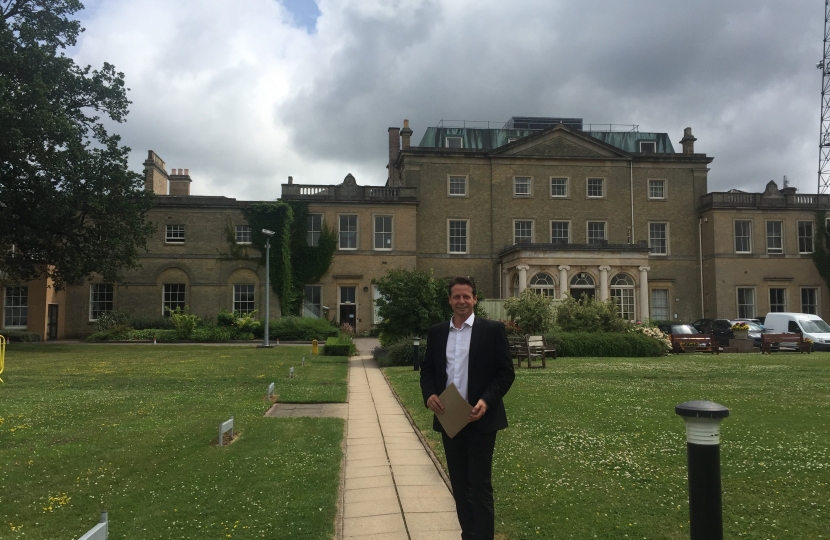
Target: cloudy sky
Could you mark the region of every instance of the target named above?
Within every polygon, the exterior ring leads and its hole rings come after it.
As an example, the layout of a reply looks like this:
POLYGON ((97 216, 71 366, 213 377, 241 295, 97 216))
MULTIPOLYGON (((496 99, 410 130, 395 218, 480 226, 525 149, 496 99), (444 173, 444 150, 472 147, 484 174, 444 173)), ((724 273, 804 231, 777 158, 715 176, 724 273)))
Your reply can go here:
POLYGON ((350 172, 360 184, 382 184, 385 180, 387 128, 410 118, 414 141, 442 119, 504 121, 514 115, 582 117, 588 123, 637 124, 641 131, 668 132, 678 151, 684 127, 692 126, 698 151, 714 157, 709 178, 709 190, 743 189, 760 192, 767 181, 785 176, 802 192, 816 192, 821 75, 814 65, 822 58, 824 14, 820 0, 697 0, 693 2, 658 0, 294 0, 85 0, 86 9, 78 14, 86 31, 70 53, 80 64, 112 63, 125 74, 132 106, 126 123, 116 128, 132 151, 131 165, 138 172, 149 148, 157 152, 170 168, 190 168, 193 194, 260 200, 277 198, 289 174, 300 184, 337 184, 350 172))

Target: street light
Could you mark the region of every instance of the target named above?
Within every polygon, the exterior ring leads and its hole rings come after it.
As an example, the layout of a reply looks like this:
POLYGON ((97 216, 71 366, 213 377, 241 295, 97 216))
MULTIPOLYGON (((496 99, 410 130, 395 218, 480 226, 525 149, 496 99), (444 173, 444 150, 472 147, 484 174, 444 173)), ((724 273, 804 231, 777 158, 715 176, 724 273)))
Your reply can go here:
POLYGON ((266 269, 265 292, 265 319, 264 338, 262 347, 266 348, 270 348, 271 346, 269 342, 269 334, 270 330, 269 325, 270 301, 269 303, 270 293, 270 238, 275 234, 274 231, 266 229, 262 229, 262 233, 266 236, 266 269))

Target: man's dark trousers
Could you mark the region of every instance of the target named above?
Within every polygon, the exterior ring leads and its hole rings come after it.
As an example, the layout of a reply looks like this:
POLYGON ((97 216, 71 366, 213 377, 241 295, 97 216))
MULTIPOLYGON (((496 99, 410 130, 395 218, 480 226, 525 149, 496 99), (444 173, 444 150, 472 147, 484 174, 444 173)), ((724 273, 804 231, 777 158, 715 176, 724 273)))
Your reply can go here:
POLYGON ((443 441, 458 517, 462 530, 462 540, 490 540, 494 538, 494 504, 492 484, 492 462, 497 432, 482 433, 468 425, 452 439, 442 432, 443 441))

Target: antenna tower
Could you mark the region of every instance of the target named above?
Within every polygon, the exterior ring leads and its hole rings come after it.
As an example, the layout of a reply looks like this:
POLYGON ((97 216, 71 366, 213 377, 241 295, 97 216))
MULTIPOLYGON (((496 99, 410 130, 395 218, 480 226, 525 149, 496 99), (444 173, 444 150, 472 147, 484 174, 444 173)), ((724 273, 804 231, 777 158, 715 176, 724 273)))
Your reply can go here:
POLYGON ((823 194, 830 186, 830 0, 825 0, 825 20, 823 46, 823 59, 815 66, 822 71, 821 114, 819 148, 819 164, 817 194, 823 194))

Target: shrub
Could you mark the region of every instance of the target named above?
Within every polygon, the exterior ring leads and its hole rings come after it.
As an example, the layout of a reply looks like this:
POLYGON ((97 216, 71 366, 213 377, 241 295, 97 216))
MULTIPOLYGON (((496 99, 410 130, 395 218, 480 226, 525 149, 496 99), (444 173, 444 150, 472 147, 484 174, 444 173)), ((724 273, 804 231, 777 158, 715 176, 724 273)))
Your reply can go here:
POLYGON ((510 318, 520 325, 523 330, 529 334, 538 335, 543 334, 552 330, 555 317, 553 304, 550 298, 537 293, 527 287, 518 297, 513 297, 506 300, 504 306, 506 312, 510 318))
POLYGON ((217 325, 227 327, 233 326, 237 318, 235 312, 228 311, 223 309, 217 315, 217 325))
MULTIPOLYGON (((339 331, 328 320, 309 317, 299 317, 289 316, 270 321, 269 339, 279 339, 285 341, 309 341, 316 339, 320 342, 324 341, 329 337, 336 337, 339 331)), ((262 326, 252 331, 256 337, 260 338, 264 336, 262 326)))
POLYGON ((126 339, 130 340, 141 341, 145 340, 150 341, 154 339, 158 342, 174 342, 179 340, 178 333, 176 330, 166 329, 141 329, 128 332, 126 339))
POLYGON ((664 347, 662 343, 651 336, 636 332, 627 332, 623 333, 615 332, 582 332, 564 333, 546 336, 549 342, 556 344, 558 356, 567 357, 659 357, 664 355, 664 347))
MULTIPOLYGON (((412 366, 413 362, 413 351, 412 336, 407 336, 385 347, 376 347, 372 352, 374 358, 380 367, 399 366, 412 366)), ((422 338, 420 343, 419 352, 420 363, 424 361, 426 348, 426 339, 422 338)))
POLYGON ((91 342, 98 341, 121 341, 130 339, 129 335, 132 330, 129 326, 119 325, 109 328, 111 329, 96 332, 89 336, 86 340, 91 342))
POLYGON ((556 326, 563 332, 623 332, 630 328, 631 323, 621 318, 618 311, 616 302, 613 298, 606 301, 598 301, 584 296, 579 299, 568 297, 557 306, 556 313, 556 326))
POLYGON ((190 340, 194 341, 201 342, 226 342, 230 340, 232 331, 229 328, 220 326, 207 327, 197 328, 192 331, 190 340))
POLYGON ((667 335, 663 333, 660 329, 652 326, 637 324, 632 327, 630 331, 645 335, 651 337, 656 340, 662 345, 664 354, 667 354, 671 351, 672 347, 671 341, 667 335))
POLYGON ((178 333, 180 339, 185 340, 190 339, 193 332, 199 322, 199 317, 189 312, 187 305, 183 311, 178 307, 174 310, 169 310, 171 323, 173 327, 178 333))
POLYGON ((326 339, 323 355, 328 356, 350 356, 352 344, 351 343, 342 341, 336 337, 330 337, 326 339))
POLYGON ((95 328, 97 332, 106 331, 118 326, 130 326, 129 321, 129 317, 126 313, 115 311, 106 312, 100 313, 95 323, 95 328))
POLYGON ((129 325, 135 330, 158 329, 168 330, 173 328, 170 319, 162 316, 156 317, 130 317, 129 325))
POLYGON ((20 330, 0 330, 0 335, 4 336, 7 342, 41 342, 42 340, 41 336, 36 333, 20 330))

